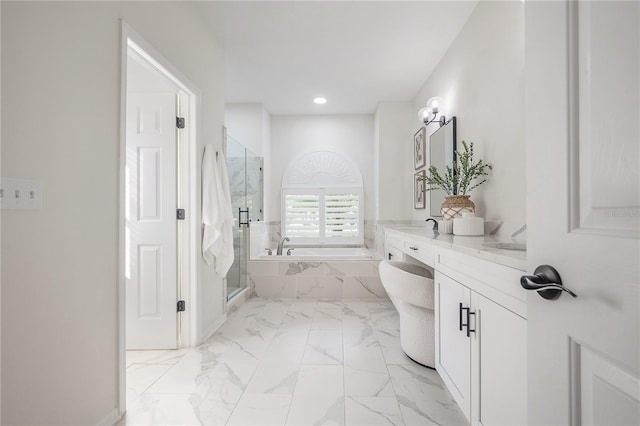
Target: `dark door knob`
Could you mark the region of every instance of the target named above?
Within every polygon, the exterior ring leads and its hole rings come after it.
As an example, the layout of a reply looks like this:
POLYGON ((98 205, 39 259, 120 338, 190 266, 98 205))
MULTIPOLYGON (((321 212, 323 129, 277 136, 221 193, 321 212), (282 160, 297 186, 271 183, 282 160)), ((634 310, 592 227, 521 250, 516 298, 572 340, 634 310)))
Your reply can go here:
POLYGON ((556 269, 548 265, 541 265, 536 268, 533 275, 526 275, 522 276, 520 281, 521 285, 524 289, 537 291, 540 296, 549 300, 554 300, 560 297, 563 291, 566 292, 576 299, 577 295, 575 293, 563 286, 560 276, 556 269))

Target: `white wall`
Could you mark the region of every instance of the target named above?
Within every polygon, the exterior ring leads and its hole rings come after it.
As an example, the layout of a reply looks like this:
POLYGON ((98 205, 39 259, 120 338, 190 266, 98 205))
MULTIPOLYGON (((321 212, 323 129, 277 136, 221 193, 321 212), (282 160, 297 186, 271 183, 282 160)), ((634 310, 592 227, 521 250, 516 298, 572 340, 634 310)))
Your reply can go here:
POLYGON ((225 124, 227 128, 227 134, 257 155, 262 157, 264 150, 264 128, 263 117, 264 109, 261 103, 250 103, 234 104, 225 104, 225 124))
POLYGON ((271 169, 270 165, 271 145, 271 116, 261 103, 230 103, 225 105, 225 124, 227 128, 227 134, 259 156, 264 157, 263 179, 265 191, 263 211, 264 220, 276 220, 274 219, 269 219, 271 208, 267 195, 267 189, 271 184, 271 169))
POLYGON ((365 220, 374 219, 375 210, 374 205, 374 115, 338 115, 316 116, 306 115, 304 116, 271 116, 271 155, 272 181, 270 187, 265 187, 265 196, 269 198, 272 212, 271 216, 264 220, 279 221, 281 212, 281 186, 284 173, 290 162, 305 153, 320 150, 324 147, 331 148, 351 159, 359 168, 363 179, 365 203, 365 220))
POLYGON ((412 128, 415 115, 413 105, 409 102, 385 102, 378 105, 375 116, 375 127, 376 153, 374 161, 375 167, 376 193, 377 197, 375 207, 377 220, 410 220, 413 203, 413 186, 403 184, 405 176, 405 171, 413 169, 413 132, 412 128))
MULTIPOLYGON (((2 364, 2 355, 1 357, 2 349, 2 336, 1 305, 2 307, 1 298, 2 289, 1 282, 1 272, 0 275, 0 367, 2 364)), ((1 124, 2 120, 1 105, 0 101, 0 170, 1 171, 1 154, 2 128, 1 124)), ((2 387, 0 382, 0 425, 2 422, 2 387)), ((2 21, 2 8, 0 4, 0 45, 1 47, 2 21)), ((0 210, 0 241, 2 240, 1 235, 2 234, 1 219, 2 215, 0 210)), ((2 263, 1 248, 1 243, 0 246, 0 271, 2 270, 1 263, 2 263)), ((1 54, 0 56, 0 81, 2 81, 2 77, 1 72, 2 68, 1 63, 1 54)), ((2 86, 0 83, 0 100, 2 99, 2 86)), ((1 374, 1 366, 0 368, 0 376, 1 374)), ((0 177, 3 174, 0 172, 0 177)))
MULTIPOLYGON (((506 2, 480 1, 466 24, 439 64, 419 91, 414 101, 414 132, 418 129, 417 111, 431 96, 441 96, 444 102, 443 112, 448 118, 454 114, 457 118, 457 141, 474 142, 476 157, 492 163, 494 167, 488 182, 471 193, 471 198, 476 204, 478 215, 490 219, 524 223, 526 214, 525 147, 524 130, 524 2, 514 1, 506 2)), ((428 218, 429 204, 425 210, 413 210, 413 219, 418 220, 428 218)), ((405 185, 413 186, 413 172, 408 170, 405 185)), ((436 130, 437 124, 430 124, 427 129, 427 135, 436 130)))
MULTIPOLYGON (((2 153, 2 175, 41 179, 44 183, 44 202, 42 211, 2 211, 2 424, 95 424, 109 418, 118 404, 118 244, 120 111, 120 18, 124 19, 201 90, 198 156, 205 141, 221 148, 223 119, 222 53, 192 4, 163 2, 2 2, 2 153)), ((223 316, 222 281, 199 259, 201 330, 205 330, 223 316)))

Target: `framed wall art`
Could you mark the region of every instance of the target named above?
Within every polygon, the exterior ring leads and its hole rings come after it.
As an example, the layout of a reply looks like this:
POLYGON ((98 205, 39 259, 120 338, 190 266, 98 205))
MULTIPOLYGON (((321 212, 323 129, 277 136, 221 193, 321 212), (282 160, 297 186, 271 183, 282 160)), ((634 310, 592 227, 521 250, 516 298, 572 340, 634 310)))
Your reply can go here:
POLYGON ((423 179, 426 177, 426 172, 427 171, 423 170, 414 174, 414 209, 425 209, 425 193, 424 189, 425 187, 425 183, 423 179))
POLYGON ((414 167, 416 170, 421 168, 426 165, 426 154, 425 150, 426 144, 426 131, 425 127, 421 127, 414 135, 414 167))

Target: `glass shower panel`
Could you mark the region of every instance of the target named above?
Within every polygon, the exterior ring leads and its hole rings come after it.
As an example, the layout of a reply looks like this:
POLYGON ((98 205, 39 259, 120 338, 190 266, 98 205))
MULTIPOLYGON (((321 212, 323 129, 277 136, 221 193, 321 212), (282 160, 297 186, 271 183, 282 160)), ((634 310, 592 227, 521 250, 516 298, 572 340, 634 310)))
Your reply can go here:
POLYGON ((262 172, 263 158, 257 156, 236 140, 227 136, 227 165, 231 195, 231 199, 234 218, 234 263, 227 275, 227 299, 229 300, 246 287, 248 279, 247 264, 249 246, 248 225, 253 220, 262 220, 263 214, 262 202, 263 190, 263 176, 262 172))
POLYGON ((233 237, 234 245, 234 262, 227 275, 227 299, 230 299, 241 290, 246 287, 246 278, 241 274, 242 264, 246 264, 246 260, 243 256, 243 245, 244 235, 243 230, 239 225, 238 208, 244 208, 245 201, 245 148, 231 137, 227 137, 227 166, 231 196, 232 210, 234 217, 233 237))
POLYGON ((246 205, 249 210, 249 216, 251 221, 263 221, 263 157, 258 157, 249 150, 247 148, 246 167, 246 205))

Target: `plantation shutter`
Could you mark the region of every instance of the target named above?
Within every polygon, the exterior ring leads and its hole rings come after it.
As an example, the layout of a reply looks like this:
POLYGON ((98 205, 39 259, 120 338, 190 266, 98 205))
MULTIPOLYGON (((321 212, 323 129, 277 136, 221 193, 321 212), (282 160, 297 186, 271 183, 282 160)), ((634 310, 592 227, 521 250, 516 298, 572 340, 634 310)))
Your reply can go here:
POLYGON ((285 231, 285 235, 296 238, 316 238, 320 237, 320 194, 287 194, 285 197, 285 220, 286 226, 285 231))
POLYGON ((359 194, 347 193, 344 194, 329 194, 325 195, 325 237, 330 238, 353 238, 359 236, 360 208, 359 194))
POLYGON ((282 191, 282 236, 292 238, 292 244, 362 244, 364 240, 362 202, 362 192, 357 188, 297 188, 282 191))

